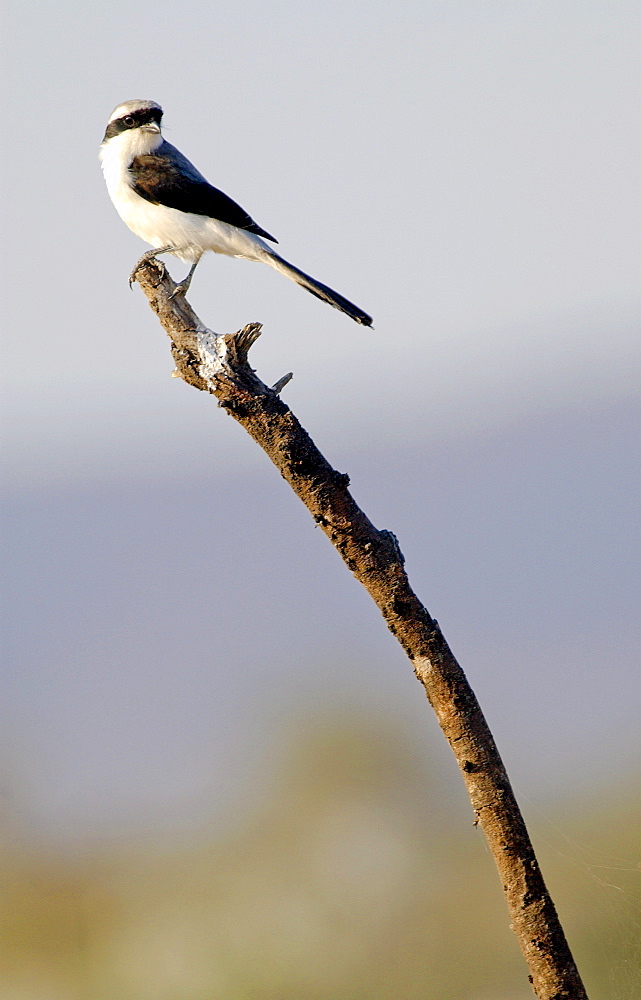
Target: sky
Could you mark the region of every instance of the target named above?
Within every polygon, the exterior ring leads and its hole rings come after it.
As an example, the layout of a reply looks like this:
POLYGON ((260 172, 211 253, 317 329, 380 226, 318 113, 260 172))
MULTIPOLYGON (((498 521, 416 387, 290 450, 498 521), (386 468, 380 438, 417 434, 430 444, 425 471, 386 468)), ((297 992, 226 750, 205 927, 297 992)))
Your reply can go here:
MULTIPOLYGON (((360 328, 266 267, 215 257, 200 264, 188 298, 206 325, 222 333, 259 319, 265 328, 252 360, 266 383, 293 369, 284 397, 332 463, 350 474, 356 497, 376 524, 398 534, 415 588, 439 621, 471 679, 518 785, 536 793, 633 775, 638 757, 638 472, 641 201, 639 196, 641 11, 625 2, 550 2, 249 3, 36 4, 29 1, 6 11, 4 131, 13 144, 4 164, 4 459, 8 696, 4 711, 9 812, 24 828, 62 840, 130 824, 168 823, 170 814, 215 810, 239 772, 250 777, 254 750, 299 703, 386 704, 432 745, 439 740, 407 665, 360 591, 254 445, 209 401, 174 379, 167 341, 128 274, 145 247, 119 220, 103 186, 96 153, 111 109, 130 97, 152 98, 165 108, 165 135, 279 240, 282 255, 373 313, 375 331, 360 328)), ((170 261, 171 275, 183 277, 184 265, 170 261)))

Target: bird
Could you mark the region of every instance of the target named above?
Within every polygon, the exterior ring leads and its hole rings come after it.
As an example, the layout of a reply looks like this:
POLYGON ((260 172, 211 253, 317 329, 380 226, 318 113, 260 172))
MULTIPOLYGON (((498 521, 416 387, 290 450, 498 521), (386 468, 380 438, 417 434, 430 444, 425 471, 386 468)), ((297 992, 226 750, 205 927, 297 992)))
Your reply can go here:
POLYGON ((119 215, 133 232, 154 248, 140 258, 130 277, 131 285, 141 265, 162 254, 171 254, 192 265, 186 278, 177 284, 172 295, 186 295, 196 267, 205 251, 266 263, 330 305, 346 314, 361 325, 372 327, 372 317, 341 295, 285 260, 268 244, 279 242, 264 229, 238 204, 211 184, 180 151, 164 139, 161 130, 163 107, 151 100, 130 100, 118 105, 110 115, 100 150, 100 160, 109 195, 119 215))

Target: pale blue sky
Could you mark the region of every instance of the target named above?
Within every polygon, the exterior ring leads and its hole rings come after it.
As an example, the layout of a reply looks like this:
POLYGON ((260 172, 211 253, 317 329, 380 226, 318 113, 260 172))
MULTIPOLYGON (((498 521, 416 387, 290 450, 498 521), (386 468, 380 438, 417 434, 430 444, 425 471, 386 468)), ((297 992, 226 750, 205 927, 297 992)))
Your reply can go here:
MULTIPOLYGON (((130 296, 125 278, 144 245, 119 221, 106 195, 95 159, 105 120, 115 103, 133 96, 153 97, 165 106, 168 135, 217 183, 279 237, 284 254, 374 313, 375 334, 358 329, 261 266, 217 258, 206 259, 191 292, 194 304, 211 326, 225 331, 254 318, 265 322, 266 336, 255 356, 267 378, 294 368, 290 401, 357 442, 369 430, 393 440, 421 419, 449 437, 576 404, 627 398, 638 386, 639 261, 641 257, 641 201, 638 182, 641 12, 630 3, 538 2, 359 3, 190 5, 187 12, 170 3, 49 6, 27 2, 7 12, 12 66, 4 129, 11 127, 20 156, 8 170, 10 240, 4 243, 10 277, 9 323, 28 332, 8 346, 13 387, 10 412, 20 412, 22 441, 15 475, 32 477, 36 466, 57 466, 60 452, 92 449, 86 431, 118 440, 119 458, 137 468, 140 456, 122 451, 122 427, 113 417, 113 392, 128 423, 135 383, 157 407, 180 390, 162 384, 168 355, 139 294, 130 296), (381 407, 374 400, 390 383, 402 386, 409 409, 381 407), (38 268, 43 295, 34 296, 31 267, 38 268), (87 394, 86 371, 96 389, 87 394)), ((150 429, 151 463, 162 460, 150 429)))

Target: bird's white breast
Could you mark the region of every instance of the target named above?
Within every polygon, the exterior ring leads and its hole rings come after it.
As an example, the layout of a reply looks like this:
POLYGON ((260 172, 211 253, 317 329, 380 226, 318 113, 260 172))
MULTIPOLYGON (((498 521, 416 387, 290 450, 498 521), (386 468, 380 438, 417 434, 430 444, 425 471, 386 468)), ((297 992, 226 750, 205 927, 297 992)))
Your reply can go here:
POLYGON ((134 128, 121 133, 113 137, 100 147, 100 160, 109 195, 116 209, 123 220, 134 233, 153 246, 160 246, 167 243, 158 232, 157 206, 147 201, 134 191, 129 167, 136 156, 150 154, 162 144, 161 134, 146 133, 134 128))

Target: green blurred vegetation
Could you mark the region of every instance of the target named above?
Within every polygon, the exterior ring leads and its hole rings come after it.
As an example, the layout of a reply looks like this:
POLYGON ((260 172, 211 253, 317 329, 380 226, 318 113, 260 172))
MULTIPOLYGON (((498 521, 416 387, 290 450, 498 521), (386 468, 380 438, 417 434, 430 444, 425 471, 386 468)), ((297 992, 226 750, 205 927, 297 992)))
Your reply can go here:
MULTIPOLYGON (((3 860, 1 996, 6 1000, 333 1000, 530 1000, 532 994, 490 855, 462 802, 463 786, 444 796, 443 777, 402 734, 371 719, 316 720, 275 760, 256 762, 264 784, 230 832, 211 831, 179 842, 150 837, 134 841, 97 844, 73 857, 9 840, 3 860)), ((640 809, 629 788, 598 794, 592 801, 546 805, 547 820, 534 809, 528 819, 542 866, 592 1000, 632 1000, 641 996, 640 809)))

